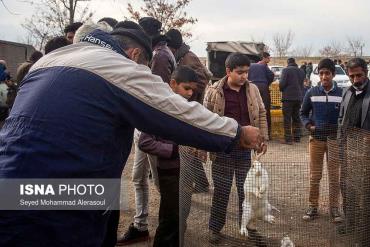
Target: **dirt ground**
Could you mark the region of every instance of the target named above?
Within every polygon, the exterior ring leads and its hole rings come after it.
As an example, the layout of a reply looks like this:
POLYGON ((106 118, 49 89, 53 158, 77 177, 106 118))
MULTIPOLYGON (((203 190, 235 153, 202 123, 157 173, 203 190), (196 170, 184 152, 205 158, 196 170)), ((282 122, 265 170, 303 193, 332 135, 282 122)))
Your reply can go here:
MULTIPOLYGON (((324 169, 323 178, 321 182, 320 216, 317 220, 310 222, 303 222, 302 217, 307 207, 308 201, 309 171, 308 166, 309 162, 308 149, 308 138, 306 137, 300 143, 296 143, 292 146, 280 144, 276 141, 270 142, 268 153, 261 159, 268 172, 270 181, 269 196, 270 203, 279 209, 281 213, 275 213, 276 222, 273 226, 263 222, 258 222, 258 229, 265 237, 270 246, 281 246, 280 241, 285 236, 289 236, 296 246, 349 246, 345 239, 339 237, 336 233, 334 224, 330 223, 328 212, 328 185, 326 169, 324 169)), ((209 246, 208 239, 208 224, 212 194, 211 164, 206 164, 204 168, 210 183, 210 192, 193 195, 190 215, 187 221, 188 227, 185 236, 185 246, 209 246)), ((253 246, 250 242, 239 235, 238 216, 238 202, 235 183, 234 181, 228 207, 226 223, 222 231, 224 238, 218 246, 253 246)), ((132 153, 124 170, 123 177, 127 187, 127 208, 121 211, 119 234, 123 234, 133 220, 135 212, 134 201, 134 189, 131 180, 131 175, 133 160, 132 153)), ((159 204, 159 194, 152 183, 150 187, 149 230, 153 239, 157 223, 159 204)), ((130 245, 139 247, 146 246, 152 246, 152 241, 145 243, 130 245)))

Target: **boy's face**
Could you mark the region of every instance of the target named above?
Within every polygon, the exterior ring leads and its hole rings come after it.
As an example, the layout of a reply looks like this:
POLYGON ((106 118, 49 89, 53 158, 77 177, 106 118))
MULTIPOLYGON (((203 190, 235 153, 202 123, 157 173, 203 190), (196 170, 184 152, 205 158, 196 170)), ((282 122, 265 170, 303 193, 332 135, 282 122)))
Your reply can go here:
POLYGON ((230 68, 226 68, 226 72, 228 77, 228 82, 235 86, 242 86, 244 85, 246 81, 248 76, 249 66, 238 66, 231 71, 231 69, 230 68))
POLYGON ((67 32, 65 36, 70 43, 73 43, 73 39, 75 35, 75 32, 67 32))
POLYGON ((182 82, 178 83, 174 80, 172 79, 170 82, 170 86, 174 93, 178 94, 187 99, 190 99, 197 87, 197 83, 195 82, 182 82))
POLYGON ((323 87, 328 87, 332 86, 332 82, 335 75, 329 69, 323 68, 319 70, 319 76, 321 83, 323 87))

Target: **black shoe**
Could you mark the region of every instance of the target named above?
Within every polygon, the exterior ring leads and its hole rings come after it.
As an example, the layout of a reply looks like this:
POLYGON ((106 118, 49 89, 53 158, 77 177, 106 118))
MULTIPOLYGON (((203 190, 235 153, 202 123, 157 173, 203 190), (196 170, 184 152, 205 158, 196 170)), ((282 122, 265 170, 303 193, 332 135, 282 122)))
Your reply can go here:
POLYGON ((334 207, 330 209, 330 216, 333 223, 341 223, 343 220, 343 218, 340 213, 338 208, 336 207, 334 207))
POLYGON ((248 231, 249 239, 258 247, 267 247, 267 243, 264 238, 257 230, 253 229, 247 229, 248 231))
POLYGON ((318 217, 318 211, 317 207, 311 206, 310 206, 303 217, 301 218, 306 221, 312 220, 318 217))
POLYGON ((218 244, 221 240, 221 234, 218 232, 212 231, 212 229, 209 233, 209 242, 212 244, 218 244))
POLYGON ((149 237, 149 231, 147 230, 143 231, 139 231, 134 225, 133 222, 129 227, 129 228, 123 236, 117 240, 117 244, 115 245, 121 246, 128 245, 139 242, 148 241, 149 237))

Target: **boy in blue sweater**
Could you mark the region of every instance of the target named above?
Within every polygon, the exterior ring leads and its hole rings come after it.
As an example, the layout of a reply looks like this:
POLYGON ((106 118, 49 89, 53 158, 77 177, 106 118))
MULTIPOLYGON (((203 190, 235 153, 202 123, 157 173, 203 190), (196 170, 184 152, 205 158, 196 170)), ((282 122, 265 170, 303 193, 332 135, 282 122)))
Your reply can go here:
POLYGON ((343 221, 338 209, 339 187, 339 165, 329 161, 328 156, 328 148, 327 141, 328 137, 335 138, 337 131, 337 122, 339 114, 340 104, 342 97, 342 89, 336 86, 333 80, 335 73, 335 65, 333 61, 329 59, 322 59, 318 65, 318 69, 321 85, 312 88, 308 90, 304 98, 300 113, 300 117, 303 124, 311 133, 309 141, 310 165, 310 178, 309 201, 309 207, 306 213, 303 217, 304 220, 311 220, 317 217, 318 213, 320 182, 322 176, 323 164, 323 159, 326 152, 327 167, 329 179, 329 193, 330 215, 333 222, 336 223, 343 221))

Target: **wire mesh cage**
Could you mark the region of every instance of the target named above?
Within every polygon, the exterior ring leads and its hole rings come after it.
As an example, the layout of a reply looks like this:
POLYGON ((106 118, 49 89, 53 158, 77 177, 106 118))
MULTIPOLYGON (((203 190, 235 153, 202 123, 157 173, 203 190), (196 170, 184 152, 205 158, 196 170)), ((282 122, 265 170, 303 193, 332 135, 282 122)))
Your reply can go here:
POLYGON ((180 147, 181 166, 180 185, 180 232, 181 246, 344 246, 370 246, 369 232, 370 184, 370 133, 362 130, 350 130, 339 138, 330 137, 327 141, 318 141, 310 136, 302 137, 300 142, 292 145, 282 145, 277 142, 271 142, 267 153, 259 161, 248 151, 235 149, 229 154, 210 154, 206 163, 193 148, 180 147), (307 219, 307 212, 311 207, 319 209, 317 213, 307 219), (310 152, 316 154, 310 156, 310 152), (321 166, 319 161, 321 156, 321 166))

